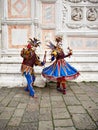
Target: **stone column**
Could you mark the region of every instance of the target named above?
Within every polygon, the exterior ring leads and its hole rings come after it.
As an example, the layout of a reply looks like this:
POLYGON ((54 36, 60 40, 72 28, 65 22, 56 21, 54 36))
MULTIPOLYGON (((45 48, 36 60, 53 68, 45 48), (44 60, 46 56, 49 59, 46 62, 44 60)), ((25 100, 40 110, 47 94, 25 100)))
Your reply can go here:
POLYGON ((0 13, 1 11, 0 16, 0 58, 1 56, 1 39, 2 29, 1 25, 2 13, 2 0, 0 2, 0 13))
POLYGON ((37 37, 37 33, 38 25, 38 6, 37 8, 38 4, 38 0, 35 0, 34 3, 34 36, 37 37))
POLYGON ((6 20, 7 6, 7 1, 5 0, 6 1, 1 0, 0 2, 2 3, 0 3, 1 9, 0 7, 1 12, 0 10, 1 14, 1 28, 2 32, 1 37, 1 50, 2 54, 6 52, 7 42, 7 34, 8 36, 7 31, 7 25, 6 20))
POLYGON ((56 21, 55 19, 56 23, 56 34, 61 33, 62 29, 62 19, 61 21, 62 17, 62 1, 58 0, 56 3, 56 8, 55 6, 56 10, 56 21))
POLYGON ((0 18, 0 58, 1 56, 1 16, 0 18))

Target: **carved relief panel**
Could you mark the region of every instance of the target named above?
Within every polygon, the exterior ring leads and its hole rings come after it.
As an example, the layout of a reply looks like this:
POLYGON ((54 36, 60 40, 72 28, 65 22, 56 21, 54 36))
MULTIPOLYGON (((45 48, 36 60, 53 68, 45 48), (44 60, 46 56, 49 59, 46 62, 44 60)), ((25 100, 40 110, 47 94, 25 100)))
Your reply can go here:
MULTIPOLYGON (((29 37, 39 37, 42 42, 42 47, 45 48, 47 39, 49 40, 49 39, 53 40, 55 33, 55 4, 56 0, 46 1, 48 0, 4 0, 3 3, 5 8, 4 9, 4 13, 2 23, 3 26, 2 29, 3 34, 2 37, 4 41, 2 42, 5 43, 2 47, 3 52, 5 52, 9 54, 15 50, 16 53, 20 51, 17 51, 22 48, 22 47, 26 45, 29 37)), ((42 51, 41 54, 43 51, 42 49, 42 51)))
POLYGON ((94 3, 98 3, 98 0, 88 0, 89 2, 94 3))
POLYGON ((98 38, 96 37, 91 36, 89 37, 90 36, 86 37, 85 36, 83 37, 79 36, 81 37, 77 36, 69 36, 68 38, 68 42, 70 47, 74 49, 72 50, 82 50, 80 51, 85 50, 98 50, 98 38))
POLYGON ((96 8, 92 7, 91 7, 87 9, 87 14, 86 14, 88 22, 89 21, 96 21, 98 16, 98 10, 96 8))
POLYGON ((92 50, 98 50, 98 0, 62 0, 62 30, 65 31, 65 32, 67 36, 66 38, 69 46, 73 48, 73 49, 77 51, 79 50, 83 51, 92 50))
POLYGON ((91 29, 95 29, 96 28, 97 30, 98 26, 98 0, 93 0, 95 1, 91 0, 62 0, 62 16, 63 14, 62 21, 62 28, 66 27, 70 29, 76 29, 81 28, 81 29, 85 27, 85 29, 91 26, 91 29), (77 5, 77 7, 75 3, 79 3, 77 5), (92 22, 94 23, 91 23, 92 22))
POLYGON ((71 19, 75 21, 81 21, 83 18, 83 12, 82 8, 78 7, 74 7, 76 8, 72 8, 71 11, 71 19))
POLYGON ((93 3, 98 3, 98 0, 64 0, 66 1, 74 3, 85 2, 87 1, 93 3))
POLYGON ((27 41, 28 39, 31 35, 31 25, 29 20, 31 19, 31 0, 8 0, 7 3, 8 6, 6 14, 7 20, 6 18, 7 28, 8 34, 7 39, 7 43, 8 43, 7 47, 9 47, 6 49, 9 49, 13 51, 13 49, 17 49, 22 48, 26 43, 27 45, 27 41))
POLYGON ((8 17, 11 18, 16 18, 14 19, 19 18, 30 18, 30 14, 31 6, 30 8, 31 1, 29 0, 8 0, 8 17))
POLYGON ((45 24, 54 24, 55 20, 55 17, 54 12, 55 8, 54 4, 50 4, 44 3, 42 5, 42 23, 45 24))
POLYGON ((51 29, 47 30, 48 29, 43 29, 42 32, 42 42, 43 40, 42 48, 46 50, 50 48, 47 47, 47 45, 50 40, 53 41, 54 41, 55 32, 56 31, 52 29, 51 31, 51 29))
POLYGON ((29 30, 31 30, 30 26, 26 25, 9 25, 8 28, 8 46, 11 50, 11 47, 13 49, 14 48, 19 49, 17 48, 22 48, 23 46, 27 44, 27 42, 26 42, 29 37, 30 37, 31 31, 29 30))
POLYGON ((83 1, 81 0, 69 0, 69 2, 76 3, 83 1))
POLYGON ((44 49, 47 49, 47 45, 46 47, 48 41, 51 40, 55 39, 54 38, 55 32, 55 3, 51 3, 47 2, 48 3, 42 3, 42 29, 41 27, 42 33, 42 38, 43 44, 42 45, 44 49))

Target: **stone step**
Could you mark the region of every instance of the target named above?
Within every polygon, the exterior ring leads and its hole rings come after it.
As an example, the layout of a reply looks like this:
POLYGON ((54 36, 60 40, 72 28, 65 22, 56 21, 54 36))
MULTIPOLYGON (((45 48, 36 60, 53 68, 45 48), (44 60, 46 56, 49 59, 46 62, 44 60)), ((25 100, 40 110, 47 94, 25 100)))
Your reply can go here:
MULTIPOLYGON (((24 86, 26 85, 26 81, 24 77, 21 74, 20 67, 21 69, 22 58, 20 57, 2 57, 4 58, 0 58, 0 87, 3 86, 8 86, 12 87, 19 86, 24 86)), ((98 81, 98 58, 96 57, 86 58, 88 57, 84 58, 86 57, 81 57, 81 60, 80 57, 73 57, 71 58, 66 58, 67 61, 80 72, 81 75, 75 80, 76 82, 87 81, 98 81)), ((45 82, 44 84, 43 80, 40 75, 41 75, 42 69, 45 67, 46 67, 51 64, 49 61, 44 65, 46 66, 41 67, 38 66, 34 67, 35 73, 37 77, 36 82, 34 82, 38 85, 36 86, 44 86, 45 82)))
MULTIPOLYGON (((26 86, 27 83, 25 77, 20 74, 15 74, 17 73, 12 74, 14 73, 6 74, 7 73, 3 74, 0 74, 0 87, 9 87, 7 86, 12 87, 22 87, 26 86)), ((98 72, 80 72, 80 76, 76 79, 74 80, 70 80, 73 81, 77 82, 88 81, 86 82, 93 81, 98 81, 98 72)), ((36 79, 34 84, 36 85, 34 86, 40 87, 44 87, 46 82, 46 78, 45 80, 41 75, 41 73, 37 74, 34 75, 36 75, 36 79)))
MULTIPOLYGON (((0 74, 6 74, 4 73, 9 74, 20 74, 21 72, 21 64, 1 64, 0 67, 0 74)), ((41 72, 43 68, 43 67, 36 66, 35 68, 34 66, 35 73, 41 73, 41 72)))
MULTIPOLYGON (((0 87, 3 87, 1 86, 5 87, 9 86, 10 87, 17 87, 17 86, 21 87, 26 86, 27 83, 25 78, 26 77, 22 76, 21 72, 21 68, 22 58, 20 57, 4 57, 0 59, 0 87)), ((42 71, 42 67, 35 67, 36 74, 35 74, 37 78, 36 77, 35 86, 44 87, 45 84, 43 80, 40 76, 40 74, 42 71)))
MULTIPOLYGON (((20 63, 16 63, 10 64, 12 63, 7 64, 9 63, 5 64, 7 63, 3 63, 1 64, 0 65, 0 74, 5 74, 3 73, 10 74, 18 74, 19 73, 20 75, 21 71, 21 64, 20 63)), ((77 69, 78 71, 83 72, 92 72, 90 71, 94 72, 98 72, 98 63, 70 63, 70 65, 71 65, 77 69)), ((35 73, 41 73, 43 68, 48 66, 49 64, 50 63, 46 64, 46 65, 42 67, 36 66, 34 67, 35 73)))
POLYGON ((14 64, 15 63, 20 64, 22 62, 22 58, 20 57, 1 57, 0 60, 0 64, 14 64))
MULTIPOLYGON (((64 59, 70 63, 98 63, 98 56, 91 56, 87 55, 89 56, 84 57, 86 56, 79 57, 79 56, 76 57, 72 56, 68 58, 66 58, 64 59)), ((10 62, 10 64, 13 63, 21 63, 22 62, 22 58, 20 57, 1 57, 0 60, 0 64, 7 63, 5 64, 9 64, 10 62)), ((48 55, 46 62, 47 61, 48 64, 50 62, 49 58, 50 59, 48 55)), ((40 58, 42 61, 43 57, 43 56, 41 56, 40 58)))
POLYGON ((11 87, 24 86, 25 86, 26 82, 24 78, 21 74, 8 74, 4 73, 6 74, 1 75, 3 74, 0 74, 0 87, 3 87, 1 86, 6 87, 4 86, 9 87, 7 86, 11 87))
MULTIPOLYGON (((25 87, 27 84, 27 82, 24 76, 23 75, 18 73, 19 74, 13 73, 15 74, 11 73, 9 74, 5 73, 4 74, 0 74, 0 88, 3 87, 25 87)), ((40 75, 42 74, 35 74, 36 78, 35 82, 34 83, 35 86, 40 87, 44 87, 45 86, 45 82, 46 80, 40 75)))

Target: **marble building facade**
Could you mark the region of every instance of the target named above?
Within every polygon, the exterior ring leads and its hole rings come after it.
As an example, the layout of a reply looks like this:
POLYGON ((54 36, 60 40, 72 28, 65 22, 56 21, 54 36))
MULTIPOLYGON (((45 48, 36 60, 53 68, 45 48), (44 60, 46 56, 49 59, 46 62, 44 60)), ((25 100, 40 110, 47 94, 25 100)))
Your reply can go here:
MULTIPOLYGON (((68 45, 73 51, 73 56, 69 58, 66 59, 67 61, 80 71, 81 74, 79 78, 74 81, 78 81, 76 82, 85 81, 98 81, 98 0, 0 0, 0 84, 3 86, 8 86, 6 85, 13 86, 21 86, 26 83, 24 79, 21 75, 20 71, 20 67, 22 60, 20 56, 20 52, 23 47, 27 44, 27 41, 29 37, 33 38, 34 37, 41 39, 42 43, 40 48, 37 49, 39 55, 43 58, 44 51, 47 50, 47 63, 46 65, 50 64, 49 61, 49 51, 46 46, 48 40, 50 40, 54 41, 55 34, 56 35, 62 35, 63 37, 63 47, 66 54, 67 50, 68 45), (6 83, 5 81, 6 78, 6 83)), ((40 75, 42 68, 38 67, 35 70, 38 78, 36 82, 43 82, 43 81, 40 77, 40 75)))

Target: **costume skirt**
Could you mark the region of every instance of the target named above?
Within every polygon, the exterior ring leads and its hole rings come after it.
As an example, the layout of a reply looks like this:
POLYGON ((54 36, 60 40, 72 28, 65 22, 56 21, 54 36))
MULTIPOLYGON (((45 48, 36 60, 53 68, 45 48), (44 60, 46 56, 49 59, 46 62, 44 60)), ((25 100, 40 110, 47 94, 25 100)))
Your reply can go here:
POLYGON ((61 60, 56 60, 53 64, 43 69, 42 74, 47 80, 54 81, 62 81, 71 80, 77 78, 79 76, 79 72, 67 62, 63 59, 59 59, 61 60))

